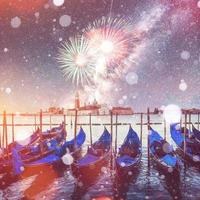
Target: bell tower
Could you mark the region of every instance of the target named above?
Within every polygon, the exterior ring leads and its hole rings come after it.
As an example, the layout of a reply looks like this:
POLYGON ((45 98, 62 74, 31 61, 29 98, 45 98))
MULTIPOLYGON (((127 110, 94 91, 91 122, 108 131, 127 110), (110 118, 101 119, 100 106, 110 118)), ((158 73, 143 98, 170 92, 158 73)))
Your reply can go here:
POLYGON ((80 108, 80 103, 79 94, 77 90, 75 97, 75 108, 78 109, 80 108))

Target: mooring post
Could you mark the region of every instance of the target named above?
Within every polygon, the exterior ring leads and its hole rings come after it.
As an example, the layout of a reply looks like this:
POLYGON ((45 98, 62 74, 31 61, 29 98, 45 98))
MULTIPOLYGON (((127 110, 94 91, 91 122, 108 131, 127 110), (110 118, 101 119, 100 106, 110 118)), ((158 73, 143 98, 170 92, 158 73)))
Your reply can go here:
POLYGON ((150 167, 150 143, 149 139, 150 129, 150 110, 148 107, 147 112, 147 124, 148 136, 147 141, 148 155, 148 167, 150 167))
POLYGON ((140 137, 141 145, 142 147, 142 142, 143 128, 143 113, 141 113, 140 118, 140 137))
POLYGON ((37 128, 37 114, 35 114, 34 117, 35 130, 36 132, 37 128))
POLYGON ((164 138, 166 141, 166 120, 164 118, 164 138))
POLYGON ((115 131, 115 157, 117 153, 117 145, 118 139, 117 141, 118 133, 118 115, 116 112, 116 118, 115 131))
POLYGON ((43 115, 42 110, 41 108, 40 113, 40 130, 42 133, 42 124, 43 122, 42 121, 42 116, 43 118, 42 113, 43 115))
POLYGON ((187 111, 185 111, 185 122, 184 135, 184 156, 185 158, 186 148, 186 138, 187 124, 187 111))
POLYGON ((64 129, 66 133, 65 138, 67 137, 66 124, 66 114, 64 114, 63 117, 64 117, 63 121, 64 129))
POLYGON ((2 147, 2 138, 1 137, 2 137, 1 133, 2 133, 0 129, 0 147, 1 149, 2 147))
POLYGON ((12 140, 13 144, 15 140, 14 131, 14 114, 12 114, 12 140))
POLYGON ((76 142, 77 128, 77 121, 78 115, 78 111, 79 110, 75 109, 75 117, 74 130, 74 144, 76 147, 76 142))
POLYGON ((3 118, 3 130, 5 137, 5 146, 7 154, 8 156, 8 149, 7 151, 8 143, 8 139, 7 126, 6 112, 7 111, 4 111, 3 118))
POLYGON ((42 119, 42 108, 40 111, 40 132, 39 130, 40 138, 40 147, 42 153, 44 151, 42 137, 42 122, 43 124, 42 119))
POLYGON ((92 139, 92 116, 90 112, 89 116, 89 120, 90 134, 90 144, 91 146, 93 142, 92 139))
POLYGON ((189 129, 191 133, 191 111, 189 111, 189 129))
POLYGON ((111 130, 111 147, 110 145, 111 151, 111 171, 113 168, 113 155, 112 148, 113 134, 113 114, 111 110, 110 112, 110 118, 111 122, 110 120, 111 124, 111 128, 110 126, 111 130))
POLYGON ((3 126, 2 128, 3 128, 2 141, 2 148, 6 147, 5 146, 5 136, 4 123, 4 112, 2 116, 3 116, 2 122, 3 126))

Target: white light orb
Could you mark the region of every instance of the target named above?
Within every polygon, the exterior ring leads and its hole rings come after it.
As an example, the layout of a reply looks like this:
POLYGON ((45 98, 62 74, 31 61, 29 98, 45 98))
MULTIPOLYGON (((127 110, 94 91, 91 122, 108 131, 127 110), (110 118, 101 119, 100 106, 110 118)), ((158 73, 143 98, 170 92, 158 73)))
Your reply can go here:
POLYGON ((12 18, 11 20, 11 24, 12 28, 19 28, 21 24, 21 19, 20 18, 16 16, 17 17, 12 18))
POLYGON ((182 79, 179 85, 179 89, 182 91, 186 91, 188 86, 187 87, 187 83, 183 80, 182 79))
POLYGON ((100 48, 103 53, 108 54, 112 52, 114 48, 114 46, 113 42, 108 40, 104 40, 101 45, 100 48))
POLYGON ((200 8, 200 1, 197 2, 197 7, 200 8))
POLYGON ((63 163, 66 165, 71 165, 72 164, 74 160, 71 154, 65 154, 62 158, 63 163))
POLYGON ((20 168, 21 173, 22 172, 26 169, 22 166, 20 168))
POLYGON ((127 165, 123 162, 120 163, 121 167, 125 167, 127 165))
POLYGON ((9 87, 5 89, 5 93, 9 95, 12 91, 11 88, 9 88, 9 87))
POLYGON ((180 122, 181 116, 182 113, 180 108, 179 107, 179 106, 173 104, 169 104, 171 105, 166 106, 163 113, 164 119, 165 119, 167 123, 171 124, 172 123, 176 123, 180 122))
POLYGON ((188 60, 190 57, 190 52, 185 50, 181 52, 181 58, 184 60, 188 60))
POLYGON ((62 15, 59 20, 59 24, 63 27, 68 27, 71 23, 72 19, 71 21, 71 16, 67 15, 62 15))
POLYGON ((39 18, 40 14, 41 13, 37 12, 34 14, 36 18, 39 18))
POLYGON ((53 4, 56 6, 62 6, 64 4, 65 0, 53 0, 53 4))
POLYGON ((8 52, 8 48, 4 48, 4 51, 5 53, 8 52))
POLYGON ((133 85, 138 83, 138 75, 134 72, 129 72, 126 76, 125 78, 127 83, 130 85, 133 85))

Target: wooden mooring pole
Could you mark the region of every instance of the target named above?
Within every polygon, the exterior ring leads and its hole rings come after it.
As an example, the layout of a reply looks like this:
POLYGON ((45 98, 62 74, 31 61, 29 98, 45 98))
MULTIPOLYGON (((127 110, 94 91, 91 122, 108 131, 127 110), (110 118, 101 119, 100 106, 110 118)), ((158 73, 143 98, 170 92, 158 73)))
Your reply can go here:
POLYGON ((116 118, 115 131, 115 157, 117 153, 117 145, 118 139, 117 141, 118 133, 118 114, 116 114, 116 118))
POLYGON ((49 126, 51 130, 52 127, 52 117, 50 113, 49 117, 49 121, 50 125, 49 126))
POLYGON ((140 135, 141 147, 142 145, 143 131, 143 113, 141 113, 140 118, 140 123, 141 121, 140 126, 140 135))
POLYGON ((184 156, 185 158, 186 148, 186 138, 187 124, 187 112, 185 112, 185 118, 184 122, 185 120, 184 134, 184 156))
POLYGON ((90 144, 91 146, 93 142, 92 137, 92 117, 91 112, 89 116, 89 120, 90 134, 90 144))
POLYGON ((43 129, 42 124, 43 123, 42 120, 43 122, 42 118, 42 116, 43 118, 42 113, 43 115, 42 110, 40 110, 40 132, 42 132, 42 127, 43 129))
POLYGON ((43 139, 42 136, 42 120, 43 122, 42 118, 42 116, 43 118, 42 113, 43 115, 42 110, 40 110, 40 128, 39 132, 40 136, 40 146, 41 152, 44 152, 44 149, 42 139, 43 139))
POLYGON ((36 132, 37 128, 37 115, 35 113, 34 118, 35 130, 36 132))
POLYGON ((113 137, 113 114, 111 110, 110 113, 110 119, 111 127, 110 126, 111 133, 111 144, 110 148, 111 152, 111 171, 113 168, 113 151, 112 147, 113 137))
POLYGON ((77 128, 77 121, 78 115, 78 111, 79 110, 75 109, 75 117, 74 130, 74 144, 76 147, 76 142, 77 128))
POLYGON ((191 112, 189 110, 189 129, 191 132, 191 123, 192 125, 191 116, 191 112))
POLYGON ((7 146, 8 148, 8 138, 7 125, 6 112, 7 111, 4 111, 3 116, 3 133, 5 137, 5 146, 7 154, 8 156, 7 146))
POLYGON ((14 127, 14 114, 12 114, 12 140, 13 144, 15 140, 14 127))
POLYGON ((149 138, 150 128, 150 110, 148 107, 147 112, 147 125, 148 123, 147 128, 148 134, 147 138, 148 136, 147 141, 148 156, 148 169, 150 166, 150 142, 149 138))
POLYGON ((164 118, 164 138, 166 141, 166 120, 164 118))

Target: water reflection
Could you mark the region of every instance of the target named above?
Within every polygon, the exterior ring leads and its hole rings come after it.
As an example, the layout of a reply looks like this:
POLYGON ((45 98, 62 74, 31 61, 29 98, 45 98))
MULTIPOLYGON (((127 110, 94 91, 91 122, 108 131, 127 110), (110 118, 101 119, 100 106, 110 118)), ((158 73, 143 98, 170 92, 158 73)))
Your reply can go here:
POLYGON ((123 200, 127 199, 127 197, 130 185, 131 183, 131 187, 134 187, 135 184, 140 173, 140 172, 139 168, 135 168, 135 170, 130 173, 126 174, 128 175, 124 177, 123 178, 119 176, 116 176, 116 177, 113 184, 114 188, 114 199, 125 199, 123 200))
MULTIPOLYGON (((64 170, 59 170, 59 171, 49 167, 50 168, 41 169, 39 173, 32 184, 24 191, 24 195, 23 199, 26 200, 30 200, 35 199, 35 196, 39 193, 46 190, 48 186, 52 183, 53 183, 53 181, 59 177, 65 176, 64 175, 64 170)), ((22 178, 26 178, 26 176, 29 177, 32 172, 27 171, 23 176, 22 178)))

